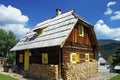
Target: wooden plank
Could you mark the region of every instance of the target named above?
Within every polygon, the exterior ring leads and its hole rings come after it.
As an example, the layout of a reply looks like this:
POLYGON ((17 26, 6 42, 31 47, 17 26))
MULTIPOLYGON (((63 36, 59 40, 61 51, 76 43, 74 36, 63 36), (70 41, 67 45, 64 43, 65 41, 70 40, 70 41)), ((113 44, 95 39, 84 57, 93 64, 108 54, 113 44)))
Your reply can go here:
POLYGON ((69 46, 73 47, 72 46, 83 48, 92 48, 92 46, 90 45, 85 44, 81 44, 77 42, 76 43, 74 42, 66 42, 64 45, 64 47, 69 46))
POLYGON ((82 52, 89 53, 93 53, 93 50, 89 49, 83 49, 71 47, 69 47, 65 48, 67 47, 63 48, 64 51, 71 52, 82 52))

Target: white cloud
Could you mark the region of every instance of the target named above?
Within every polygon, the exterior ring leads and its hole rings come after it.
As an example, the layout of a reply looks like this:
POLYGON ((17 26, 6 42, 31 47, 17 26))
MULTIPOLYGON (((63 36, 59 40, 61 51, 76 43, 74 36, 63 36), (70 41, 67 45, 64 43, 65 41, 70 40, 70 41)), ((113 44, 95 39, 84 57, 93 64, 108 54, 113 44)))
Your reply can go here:
POLYGON ((23 35, 24 34, 30 29, 28 28, 26 28, 25 25, 28 21, 30 19, 28 17, 22 14, 21 10, 11 6, 10 4, 8 7, 3 5, 2 3, 0 6, 0 28, 1 28, 7 31, 12 31, 16 34, 17 38, 21 38, 23 35))
POLYGON ((3 5, 0 5, 0 22, 5 23, 13 23, 24 24, 30 19, 26 16, 24 14, 23 16, 20 10, 14 7, 13 7, 10 5, 7 7, 3 5))
POLYGON ((105 15, 109 15, 112 14, 112 11, 109 7, 104 13, 105 15))
POLYGON ((1 28, 7 31, 12 31, 16 34, 14 35, 17 35, 17 38, 21 38, 24 34, 30 30, 29 28, 25 28, 24 25, 20 24, 7 24, 0 26, 0 28, 1 28))
POLYGON ((120 28, 111 28, 106 24, 105 24, 103 20, 98 20, 96 24, 95 25, 95 31, 98 37, 100 36, 104 36, 102 37, 105 38, 103 37, 116 40, 120 40, 120 28))
POLYGON ((116 2, 115 1, 111 2, 113 1, 109 2, 108 1, 107 7, 109 7, 116 4, 116 2))
POLYGON ((115 15, 111 17, 111 20, 116 20, 120 19, 120 11, 115 11, 114 14, 115 15))

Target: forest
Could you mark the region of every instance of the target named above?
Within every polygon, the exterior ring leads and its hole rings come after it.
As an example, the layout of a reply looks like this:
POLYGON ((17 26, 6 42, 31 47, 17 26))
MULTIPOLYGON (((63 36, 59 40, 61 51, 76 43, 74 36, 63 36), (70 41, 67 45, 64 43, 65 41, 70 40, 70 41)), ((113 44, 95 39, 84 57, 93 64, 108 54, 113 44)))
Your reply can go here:
POLYGON ((107 61, 109 64, 115 66, 116 65, 120 65, 120 41, 118 41, 106 39, 102 40, 103 39, 99 40, 98 39, 98 43, 99 45, 101 50, 100 51, 102 55, 107 61))

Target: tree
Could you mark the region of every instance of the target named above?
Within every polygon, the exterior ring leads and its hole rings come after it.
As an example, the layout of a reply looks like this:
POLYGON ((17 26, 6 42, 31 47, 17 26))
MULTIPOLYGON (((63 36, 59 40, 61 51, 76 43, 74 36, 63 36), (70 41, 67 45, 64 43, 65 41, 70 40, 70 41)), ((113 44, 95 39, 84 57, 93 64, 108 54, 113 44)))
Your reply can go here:
POLYGON ((0 29, 0 56, 5 57, 6 55, 6 51, 5 48, 6 50, 6 46, 7 40, 6 42, 7 38, 7 33, 2 29, 0 29))
POLYGON ((18 41, 17 42, 16 37, 13 32, 9 31, 8 33, 6 32, 4 31, 6 30, 0 29, 0 55, 1 57, 5 57, 9 59, 8 60, 11 64, 14 60, 15 62, 15 52, 10 52, 10 50, 18 41))
POLYGON ((120 49, 118 49, 118 50, 113 56, 113 62, 114 64, 112 65, 120 65, 120 49))
POLYGON ((113 65, 113 56, 111 55, 110 54, 107 60, 110 65, 113 65))
POLYGON ((120 65, 120 49, 118 49, 118 51, 116 53, 112 54, 108 57, 108 60, 109 64, 114 65, 112 66, 119 65, 120 65))
POLYGON ((10 53, 10 49, 18 42, 16 39, 16 38, 13 32, 9 31, 7 35, 9 35, 7 37, 6 50, 6 56, 10 53))

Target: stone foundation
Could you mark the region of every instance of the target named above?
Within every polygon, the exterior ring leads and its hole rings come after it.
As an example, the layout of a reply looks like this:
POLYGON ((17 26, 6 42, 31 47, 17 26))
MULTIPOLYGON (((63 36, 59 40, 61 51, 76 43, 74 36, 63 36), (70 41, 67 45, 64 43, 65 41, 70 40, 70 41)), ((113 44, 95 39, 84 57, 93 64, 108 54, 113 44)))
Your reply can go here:
POLYGON ((31 65, 30 66, 30 76, 31 76, 39 80, 58 80, 58 65, 43 65, 37 64, 33 64, 31 65))
MULTIPOLYGON (((86 80, 90 78, 90 77, 94 77, 98 75, 98 66, 97 61, 94 61, 90 62, 84 62, 80 64, 76 64, 68 63, 63 66, 64 69, 63 70, 62 76, 64 76, 64 80, 86 80)), ((37 64, 33 64, 31 65, 30 66, 30 75, 37 78, 35 79, 38 80, 36 79, 40 80, 59 80, 58 77, 58 65, 43 65, 37 64)))
POLYGON ((84 62, 80 64, 76 64, 68 63, 65 65, 65 71, 64 69, 65 72, 65 76, 64 74, 65 78, 64 76, 65 80, 86 80, 90 78, 91 77, 97 76, 98 74, 98 66, 97 61, 92 61, 94 62, 84 62))

